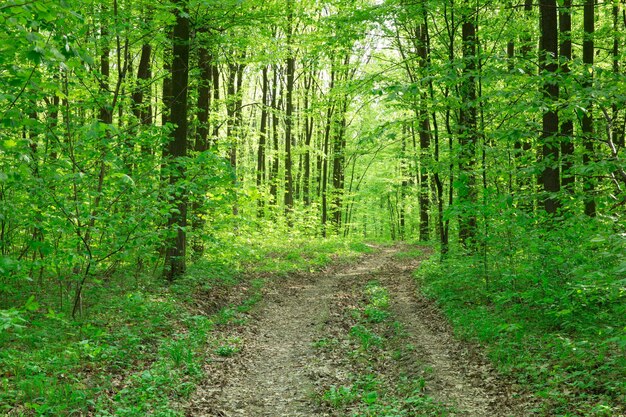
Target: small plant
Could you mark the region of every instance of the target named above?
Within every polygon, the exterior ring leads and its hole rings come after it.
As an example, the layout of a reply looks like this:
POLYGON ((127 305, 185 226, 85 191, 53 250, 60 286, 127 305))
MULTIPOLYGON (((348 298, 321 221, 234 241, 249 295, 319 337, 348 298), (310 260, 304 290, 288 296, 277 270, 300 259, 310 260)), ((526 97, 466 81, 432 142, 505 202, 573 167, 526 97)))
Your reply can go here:
POLYGON ((222 345, 217 348, 216 347, 215 353, 220 356, 223 357, 228 357, 232 356, 238 352, 239 352, 239 348, 235 346, 226 344, 227 345, 222 345))
POLYGON ((387 290, 376 281, 372 281, 367 284, 365 292, 368 297, 368 304, 374 307, 381 309, 385 309, 389 307, 389 295, 387 290))
POLYGON ((330 346, 337 341, 333 339, 323 338, 312 343, 313 348, 321 349, 326 348, 330 346))
POLYGON ((354 325, 350 331, 350 335, 358 340, 363 349, 367 351, 373 346, 380 347, 383 345, 384 339, 380 336, 376 334, 371 330, 362 325, 354 325))
POLYGON ((192 350, 185 339, 176 340, 165 346, 165 350, 169 356, 172 361, 173 365, 177 368, 184 364, 191 364, 194 360, 194 355, 192 350))
POLYGON ((353 387, 343 386, 338 387, 333 385, 325 392, 322 398, 324 401, 334 408, 341 408, 356 401, 358 397, 357 393, 354 391, 353 387))
POLYGON ((242 342, 239 337, 231 337, 226 339, 215 349, 215 353, 219 356, 224 357, 229 357, 234 355, 240 351, 242 342))
POLYGON ((364 314, 368 321, 372 323, 380 323, 389 317, 389 313, 373 306, 367 306, 364 310, 364 314))

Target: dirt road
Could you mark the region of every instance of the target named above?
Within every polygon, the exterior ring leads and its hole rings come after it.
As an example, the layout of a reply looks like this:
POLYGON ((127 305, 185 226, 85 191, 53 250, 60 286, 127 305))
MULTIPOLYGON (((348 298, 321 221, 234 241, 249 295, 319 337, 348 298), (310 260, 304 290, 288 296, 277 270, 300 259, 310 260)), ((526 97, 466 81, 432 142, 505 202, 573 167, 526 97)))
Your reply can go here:
MULTIPOLYGON (((187 416, 316 417, 344 415, 319 399, 329 383, 347 380, 355 371, 350 360, 339 353, 320 355, 314 344, 330 335, 347 335, 346 308, 359 302, 359 290, 367 281, 376 280, 388 290, 390 301, 389 310, 404 329, 406 339, 416 348, 393 369, 415 374, 414 366, 429 370, 423 393, 450 408, 446 415, 471 416, 527 416, 532 414, 525 400, 517 394, 518 389, 498 375, 476 347, 455 340, 450 327, 435 306, 420 294, 414 283, 412 272, 419 264, 419 259, 406 259, 395 256, 407 247, 397 246, 376 249, 375 253, 365 256, 357 263, 331 268, 318 273, 274 280, 269 286, 263 302, 251 313, 246 325, 227 329, 219 336, 224 340, 236 340, 241 350, 230 357, 215 355, 206 368, 207 377, 186 410, 187 416)), ((340 346, 345 341, 335 339, 340 346)))

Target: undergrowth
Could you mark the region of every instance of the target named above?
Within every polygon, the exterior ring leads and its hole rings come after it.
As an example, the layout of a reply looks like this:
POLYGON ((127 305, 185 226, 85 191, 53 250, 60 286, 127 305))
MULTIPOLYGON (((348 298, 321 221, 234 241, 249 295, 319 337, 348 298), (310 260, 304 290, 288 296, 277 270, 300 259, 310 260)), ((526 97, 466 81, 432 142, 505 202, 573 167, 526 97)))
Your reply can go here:
POLYGON ((362 417, 375 417, 446 416, 451 411, 424 393, 426 369, 409 374, 400 366, 400 362, 414 349, 406 340, 406 336, 401 324, 396 321, 389 309, 389 295, 387 289, 375 281, 370 281, 363 290, 362 301, 358 306, 345 312, 346 319, 351 325, 347 336, 350 343, 342 344, 333 339, 322 339, 313 345, 320 350, 343 349, 342 354, 350 359, 355 371, 344 385, 329 385, 320 396, 320 401, 343 416, 362 417))
MULTIPOLYGON (((66 309, 53 309, 45 298, 36 300, 32 297, 20 307, 0 311, 0 414, 10 416, 64 416, 89 414, 99 416, 182 416, 178 403, 189 397, 203 376, 202 364, 213 351, 207 347, 208 336, 215 326, 238 325, 245 323, 247 312, 260 300, 265 280, 296 271, 307 271, 317 269, 331 262, 353 258, 370 248, 357 242, 346 242, 335 239, 323 240, 299 237, 276 239, 252 239, 234 238, 227 244, 215 244, 206 257, 196 262, 183 279, 169 287, 156 275, 96 280, 86 289, 83 315, 73 320, 66 309)), ((214 349, 217 354, 227 356, 238 354, 240 341, 226 340, 214 349)))
POLYGON ((550 416, 614 416, 626 414, 626 280, 626 241, 624 237, 609 230, 602 232, 590 226, 586 228, 577 223, 575 228, 565 225, 559 230, 552 230, 549 234, 539 229, 522 233, 511 228, 507 235, 496 237, 500 245, 491 245, 475 256, 454 255, 441 262, 433 257, 417 271, 417 277, 427 295, 435 299, 450 318, 460 337, 476 341, 485 346, 491 358, 500 368, 542 399, 543 406, 539 412, 550 416))

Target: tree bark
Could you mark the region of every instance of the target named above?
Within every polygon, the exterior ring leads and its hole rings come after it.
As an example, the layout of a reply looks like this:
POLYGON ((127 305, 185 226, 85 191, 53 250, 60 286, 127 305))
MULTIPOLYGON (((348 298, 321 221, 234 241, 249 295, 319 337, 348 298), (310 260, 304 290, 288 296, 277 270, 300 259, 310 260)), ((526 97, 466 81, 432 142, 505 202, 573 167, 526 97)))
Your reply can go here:
POLYGON ((558 165, 559 153, 558 139, 559 119, 555 106, 559 96, 559 87, 555 77, 558 67, 557 59, 558 51, 557 0, 540 0, 539 4, 540 12, 540 22, 541 42, 539 58, 540 64, 540 70, 544 78, 543 83, 543 93, 547 108, 542 117, 542 133, 540 139, 543 146, 542 162, 544 166, 542 171, 541 178, 545 195, 543 201, 545 211, 552 216, 557 213, 560 207, 559 199, 555 194, 560 191, 560 178, 558 165))
POLYGON ((293 14, 293 0, 287 0, 288 16, 287 41, 288 55, 286 65, 286 76, 287 80, 286 89, 285 137, 285 192, 284 196, 285 212, 287 218, 287 222, 291 227, 293 219, 291 218, 294 204, 294 191, 292 167, 292 143, 293 139, 292 134, 294 111, 293 96, 295 73, 295 57, 292 48, 293 14))
POLYGON ((188 127, 187 116, 188 110, 187 105, 190 27, 186 4, 183 0, 176 0, 174 3, 176 7, 176 21, 173 33, 173 56, 171 68, 173 95, 171 101, 171 122, 176 126, 172 132, 172 138, 166 149, 170 168, 170 184, 174 189, 174 207, 168 220, 168 228, 172 234, 167 244, 164 272, 165 277, 171 282, 183 275, 186 269, 186 237, 187 215, 187 196, 181 183, 185 177, 185 158, 187 154, 187 137, 188 127))
MULTIPOLYGON (((575 178, 572 172, 574 152, 574 144, 573 140, 574 128, 573 120, 569 118, 561 122, 561 150, 562 168, 561 187, 571 194, 574 190, 574 186, 575 178)), ((559 10, 559 28, 561 40, 560 45, 560 49, 561 71, 563 78, 569 77, 570 70, 569 66, 569 62, 572 58, 572 44, 571 40, 572 20, 572 0, 564 0, 563 6, 559 10)))
POLYGON ((475 77, 476 65, 476 29, 474 12, 467 2, 463 8, 462 23, 462 42, 463 62, 462 79, 460 89, 462 103, 459 114, 460 146, 459 171, 459 181, 461 186, 458 192, 458 199, 463 211, 459 220, 459 240, 464 247, 470 248, 476 236, 477 218, 473 207, 476 203, 475 176, 474 172, 475 158, 475 150, 477 138, 476 83, 475 77))
MULTIPOLYGON (((259 138, 257 156, 257 167, 256 184, 258 189, 261 189, 265 180, 266 162, 267 127, 268 118, 267 103, 269 83, 268 80, 268 66, 264 66, 262 72, 262 88, 261 111, 261 116, 259 134, 259 138)), ((257 207, 257 213, 258 217, 264 217, 264 200, 262 195, 258 200, 257 207)))

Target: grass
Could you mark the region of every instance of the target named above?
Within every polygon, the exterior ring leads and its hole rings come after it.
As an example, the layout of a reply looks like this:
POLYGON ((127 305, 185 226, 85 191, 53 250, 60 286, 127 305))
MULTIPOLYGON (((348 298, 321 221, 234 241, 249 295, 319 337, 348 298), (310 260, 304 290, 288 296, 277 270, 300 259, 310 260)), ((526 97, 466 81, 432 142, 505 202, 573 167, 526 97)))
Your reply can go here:
POLYGON ((191 394, 202 377, 202 365, 211 352, 224 356, 236 355, 240 348, 240 341, 226 340, 212 351, 207 344, 208 336, 216 326, 235 326, 245 324, 248 311, 261 300, 263 283, 268 279, 298 271, 316 270, 330 263, 353 259, 370 248, 357 243, 296 237, 283 239, 235 239, 228 245, 216 245, 207 256, 191 266, 186 276, 171 286, 166 286, 158 277, 148 276, 126 279, 122 275, 95 282, 85 292, 86 305, 84 315, 76 320, 71 319, 66 311, 53 311, 44 298, 36 301, 32 297, 23 306, 0 311, 0 414, 11 416, 62 416, 92 414, 98 416, 182 416, 178 404, 191 394))
POLYGON ((604 238, 593 239, 575 235, 578 231, 563 230, 557 240, 550 240, 528 236, 519 238, 519 244, 526 246, 518 251, 494 250, 485 273, 484 258, 465 256, 454 256, 443 262, 434 259, 424 263, 417 273, 417 278, 426 294, 437 301, 452 322, 457 333, 461 337, 484 345, 490 357, 500 370, 512 377, 543 401, 539 414, 553 416, 613 416, 626 415, 626 291, 617 278, 623 261, 622 245, 613 238, 607 238, 606 244, 599 244, 604 238))
POLYGON ((341 385, 330 385, 321 394, 319 400, 342 415, 349 415, 353 417, 377 417, 446 416, 451 410, 438 403, 424 393, 426 382, 422 376, 404 374, 400 361, 415 348, 406 342, 406 334, 403 330, 401 324, 393 320, 393 316, 389 310, 389 295, 387 289, 374 280, 363 287, 363 302, 357 307, 344 312, 345 320, 352 324, 347 336, 349 343, 340 343, 336 338, 324 338, 313 344, 318 349, 335 351, 333 355, 338 354, 337 350, 343 350, 342 355, 349 357, 355 372, 341 385))

